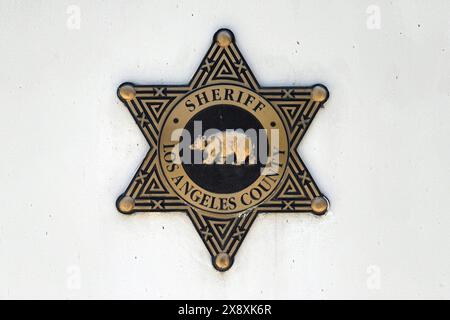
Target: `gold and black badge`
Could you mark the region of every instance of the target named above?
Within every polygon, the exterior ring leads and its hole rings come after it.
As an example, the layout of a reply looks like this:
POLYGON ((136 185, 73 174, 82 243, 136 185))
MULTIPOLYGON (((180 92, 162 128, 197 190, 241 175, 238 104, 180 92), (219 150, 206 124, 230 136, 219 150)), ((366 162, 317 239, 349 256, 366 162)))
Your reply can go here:
POLYGON ((214 35, 213 42, 189 84, 185 85, 138 85, 127 82, 118 87, 118 96, 128 109, 151 147, 126 191, 117 200, 118 210, 125 214, 140 212, 183 212, 187 213, 211 255, 214 267, 220 271, 226 271, 232 266, 236 253, 255 219, 259 213, 310 212, 316 215, 326 214, 329 203, 314 181, 297 152, 300 141, 320 108, 328 98, 328 90, 321 84, 310 86, 261 87, 257 81, 236 45, 233 32, 222 28, 214 35))

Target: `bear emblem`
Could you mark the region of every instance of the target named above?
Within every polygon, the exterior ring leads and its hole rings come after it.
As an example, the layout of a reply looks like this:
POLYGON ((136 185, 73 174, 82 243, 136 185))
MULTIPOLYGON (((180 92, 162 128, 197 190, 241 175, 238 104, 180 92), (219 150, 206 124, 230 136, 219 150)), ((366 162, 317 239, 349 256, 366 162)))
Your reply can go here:
POLYGON ((236 165, 243 165, 248 157, 249 161, 249 164, 256 164, 255 147, 251 139, 243 133, 234 131, 223 131, 211 135, 207 137, 205 136, 201 136, 197 137, 192 145, 190 145, 190 149, 204 151, 207 157, 203 160, 203 164, 213 164, 214 162, 218 164, 225 164, 228 157, 231 156, 235 156, 235 161, 231 164, 236 165))

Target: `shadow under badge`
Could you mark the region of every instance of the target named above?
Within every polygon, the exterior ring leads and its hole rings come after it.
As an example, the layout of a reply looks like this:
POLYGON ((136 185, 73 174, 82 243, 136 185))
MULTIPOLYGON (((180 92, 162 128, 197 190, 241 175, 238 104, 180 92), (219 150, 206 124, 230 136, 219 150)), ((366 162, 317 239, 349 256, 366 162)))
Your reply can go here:
POLYGON ((150 149, 125 192, 117 200, 117 208, 121 213, 128 214, 139 212, 186 212, 211 255, 213 266, 220 271, 226 271, 232 266, 237 252, 258 213, 305 212, 322 215, 328 210, 329 202, 319 189, 297 152, 300 141, 320 108, 328 98, 329 92, 323 85, 270 87, 260 86, 236 45, 233 33, 226 29, 219 29, 214 36, 213 42, 188 85, 138 85, 127 82, 118 87, 118 96, 128 109, 148 142, 150 149))

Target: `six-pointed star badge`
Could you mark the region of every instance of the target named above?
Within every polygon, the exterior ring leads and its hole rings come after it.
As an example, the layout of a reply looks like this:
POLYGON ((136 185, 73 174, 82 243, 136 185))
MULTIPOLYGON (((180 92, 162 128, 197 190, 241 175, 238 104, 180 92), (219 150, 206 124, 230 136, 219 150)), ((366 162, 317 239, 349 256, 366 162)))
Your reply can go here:
POLYGON ((328 98, 328 90, 321 84, 303 87, 261 87, 237 47, 232 32, 223 28, 214 35, 213 42, 189 84, 185 85, 138 85, 127 82, 118 87, 118 96, 129 110, 151 147, 127 189, 117 200, 118 210, 125 214, 140 212, 186 212, 211 255, 214 267, 220 271, 226 271, 232 266, 236 253, 255 219, 259 213, 308 212, 322 216, 328 209, 328 201, 319 189, 297 152, 299 144, 319 109, 328 98))

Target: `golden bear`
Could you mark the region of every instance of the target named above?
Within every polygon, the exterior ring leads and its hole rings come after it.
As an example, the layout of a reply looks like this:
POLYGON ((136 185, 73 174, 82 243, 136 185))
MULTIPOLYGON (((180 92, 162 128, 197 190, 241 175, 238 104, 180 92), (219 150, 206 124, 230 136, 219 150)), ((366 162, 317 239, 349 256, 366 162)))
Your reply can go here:
POLYGON ((245 160, 249 157, 249 164, 256 164, 256 160, 253 142, 248 136, 243 133, 234 131, 223 131, 211 135, 207 137, 203 136, 198 137, 190 147, 193 150, 203 150, 206 155, 206 159, 203 160, 203 164, 212 164, 215 162, 218 164, 224 164, 228 156, 235 155, 236 161, 231 164, 236 165, 241 165, 245 164, 245 160))

